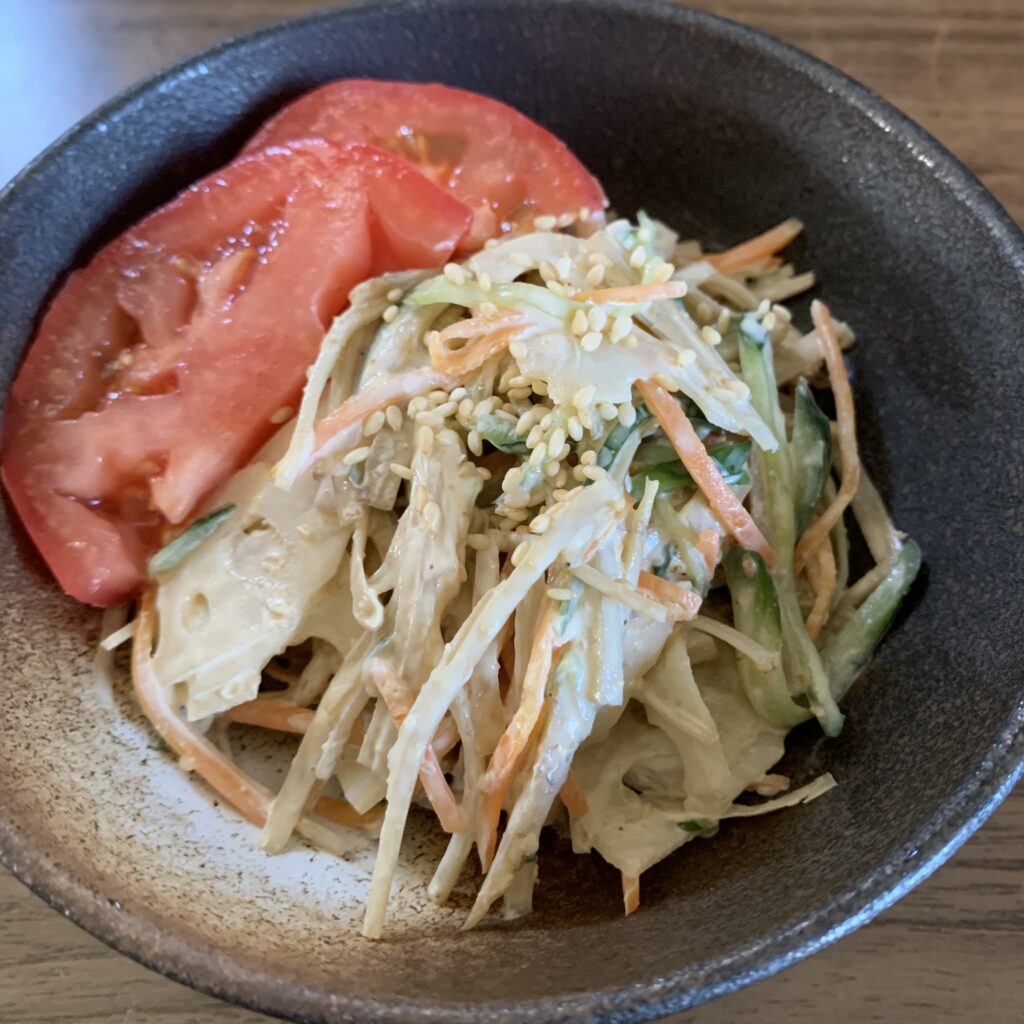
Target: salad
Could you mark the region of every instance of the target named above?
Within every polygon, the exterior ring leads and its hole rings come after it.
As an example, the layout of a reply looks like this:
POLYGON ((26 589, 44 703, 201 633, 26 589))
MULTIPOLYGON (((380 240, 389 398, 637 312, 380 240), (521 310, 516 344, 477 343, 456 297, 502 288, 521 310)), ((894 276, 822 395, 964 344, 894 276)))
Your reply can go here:
POLYGON ((920 568, 919 548, 895 528, 858 455, 854 403, 843 355, 854 334, 818 300, 805 331, 784 304, 816 283, 778 256, 803 229, 794 218, 725 252, 709 253, 650 216, 611 217, 601 187, 557 138, 497 101, 443 86, 347 80, 318 88, 271 118, 234 162, 193 186, 106 246, 65 284, 46 313, 11 392, 4 421, 3 479, 27 529, 69 595, 106 608, 103 650, 131 642, 133 687, 142 710, 185 770, 198 776, 259 829, 259 846, 273 855, 298 837, 343 857, 360 834, 379 842, 362 930, 379 938, 409 817, 429 818, 450 837, 428 890, 440 902, 470 873, 478 886, 466 926, 477 925, 500 900, 508 917, 531 910, 542 830, 551 827, 580 854, 596 852, 620 872, 625 912, 637 910, 643 872, 692 839, 712 837, 722 821, 806 803, 836 784, 828 773, 797 787, 775 771, 789 730, 814 718, 828 737, 843 727, 839 704, 873 653, 920 568), (276 793, 247 775, 233 757, 232 730, 291 733, 295 754, 276 793), (851 578, 847 510, 874 562, 863 576, 851 578))

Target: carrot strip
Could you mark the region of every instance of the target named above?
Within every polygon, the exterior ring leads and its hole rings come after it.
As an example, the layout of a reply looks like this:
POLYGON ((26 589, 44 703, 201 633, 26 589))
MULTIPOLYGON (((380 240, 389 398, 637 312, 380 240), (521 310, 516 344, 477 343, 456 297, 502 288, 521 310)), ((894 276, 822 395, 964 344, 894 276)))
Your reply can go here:
POLYGON ((496 848, 498 821, 505 798, 530 739, 539 721, 544 702, 545 686, 551 670, 555 644, 554 623, 556 603, 545 598, 545 606, 539 618, 523 680, 520 704, 498 743, 479 785, 482 796, 478 824, 477 844, 484 871, 490 866, 496 848))
POLYGON ((684 620, 693 619, 698 613, 703 603, 699 593, 692 589, 681 586, 647 571, 639 572, 637 588, 643 595, 666 607, 677 610, 678 617, 684 620))
MULTIPOLYGON (((438 755, 433 746, 428 746, 423 756, 419 772, 419 779, 426 795, 443 829, 450 833, 463 831, 466 827, 465 815, 461 806, 457 803, 441 768, 438 755)), ((381 661, 366 670, 388 708, 397 727, 400 728, 411 708, 411 704, 394 672, 381 661)))
POLYGON ((646 284, 607 288, 581 293, 572 297, 577 302, 627 304, 633 304, 656 300, 681 298, 687 294, 687 284, 681 281, 670 281, 660 284, 646 284))
POLYGON ((571 768, 559 793, 560 798, 570 815, 574 817, 581 817, 587 814, 588 806, 585 796, 571 768))
POLYGON ((649 380, 637 382, 637 386, 649 409, 655 415, 689 473, 706 498, 717 519, 732 536, 747 549, 757 551, 769 566, 776 564, 776 557, 771 547, 750 515, 722 477, 679 404, 656 382, 649 380))
POLYGON ((319 459, 358 444, 362 436, 362 424, 367 416, 392 404, 403 402, 432 389, 450 389, 456 383, 452 377, 429 368, 420 368, 390 377, 352 396, 317 424, 314 431, 313 450, 304 462, 300 472, 305 472, 319 459))
POLYGON ((808 634, 812 639, 816 639, 829 616, 833 594, 837 580, 837 567, 831 543, 825 543, 819 546, 807 567, 807 576, 815 592, 815 600, 806 620, 805 626, 808 634))
MULTIPOLYGON (((272 796, 271 792, 241 771, 204 736, 195 731, 178 715, 170 704, 164 689, 152 668, 151 655, 155 615, 153 591, 147 589, 141 598, 132 650, 132 681, 137 700, 147 718, 170 748, 182 759, 190 760, 196 773, 248 820, 255 825, 262 827, 268 815, 272 796)), ((342 801, 321 797, 313 808, 313 812, 339 824, 350 826, 364 826, 378 820, 379 812, 372 811, 363 816, 342 801)))
POLYGON ((463 378, 480 367, 494 356, 504 351, 521 332, 526 321, 521 319, 520 323, 509 326, 504 326, 478 338, 456 351, 448 350, 441 335, 432 336, 428 343, 428 347, 434 369, 463 378))
POLYGON ((794 570, 797 574, 804 569, 814 551, 823 543, 827 543, 827 536, 856 494, 859 485, 861 470, 857 441, 854 403, 848 375, 832 317, 827 307, 816 299, 810 309, 826 364, 835 402, 842 470, 840 485, 834 500, 805 530, 794 552, 794 570))
POLYGON ((624 908, 625 915, 628 916, 638 909, 640 900, 640 880, 639 876, 629 875, 623 872, 621 874, 624 908))
POLYGON ((709 574, 713 574, 721 558, 721 534, 713 528, 706 528, 699 531, 696 544, 698 550, 704 559, 709 574))
POLYGON ((803 223, 795 218, 789 218, 760 235, 720 253, 708 255, 704 257, 715 269, 722 273, 731 273, 749 266, 773 255, 790 244, 803 230, 803 223))
POLYGON ((276 700, 257 698, 222 712, 221 717, 233 722, 255 726, 276 731, 302 735, 306 732, 314 716, 312 709, 276 700))

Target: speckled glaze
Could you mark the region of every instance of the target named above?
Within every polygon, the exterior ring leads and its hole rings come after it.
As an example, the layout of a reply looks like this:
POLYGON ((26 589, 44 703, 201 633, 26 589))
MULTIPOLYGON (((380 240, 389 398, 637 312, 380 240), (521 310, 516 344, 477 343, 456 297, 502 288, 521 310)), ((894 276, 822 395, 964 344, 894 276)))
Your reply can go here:
MULTIPOLYGON (((638 1022, 678 1011, 780 969, 866 921, 928 874, 975 829, 1021 774, 1024 671, 1024 378, 1020 371, 1024 246, 1021 234, 975 179, 928 135, 868 91, 806 55, 748 29, 685 8, 615 0, 432 0, 351 7, 287 23, 223 44, 138 86, 73 129, 0 195, 0 390, 6 389, 41 309, 67 270, 118 229, 230 155, 266 114, 313 84, 344 75, 439 79, 506 99, 560 134, 601 177, 619 211, 642 207, 686 231, 724 245, 793 213, 810 226, 796 260, 819 271, 824 296, 859 332, 853 358, 863 451, 900 524, 921 543, 928 567, 896 629, 848 700, 847 729, 833 742, 806 726, 794 735, 787 763, 798 779, 829 769, 841 787, 806 808, 724 827, 713 843, 694 842, 644 877, 643 909, 623 920, 615 877, 596 859, 574 858, 555 843, 543 855, 537 914, 523 922, 460 933, 461 910, 431 908, 421 882, 438 837, 416 830, 396 897, 390 941, 370 944, 355 933, 370 866, 366 849, 344 863, 297 845, 275 860, 256 852, 254 830, 220 807, 158 750, 125 691, 96 689, 90 659, 99 617, 60 595, 5 507, 0 532, 0 854, 9 868, 57 908, 111 945, 175 978, 240 1003, 303 1022, 638 1022)), ((268 753, 254 748, 248 758, 272 772, 268 753)))

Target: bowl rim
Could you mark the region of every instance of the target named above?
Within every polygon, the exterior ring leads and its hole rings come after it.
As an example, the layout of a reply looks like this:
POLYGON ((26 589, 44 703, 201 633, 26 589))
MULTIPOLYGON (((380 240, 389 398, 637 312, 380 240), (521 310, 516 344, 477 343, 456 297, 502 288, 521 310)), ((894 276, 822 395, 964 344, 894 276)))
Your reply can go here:
MULTIPOLYGON (((382 1002, 278 978, 250 968, 217 951, 207 950, 128 912, 72 874, 49 852, 34 848, 26 832, 9 815, 0 816, 0 863, 54 909, 117 951, 174 980, 221 999, 265 1014, 315 1024, 354 1019, 409 1024, 431 1021, 455 1024, 553 1024, 603 1020, 630 1024, 684 1011, 782 970, 858 928, 899 899, 943 864, 977 829, 1024 776, 1024 695, 979 764, 957 791, 900 850, 802 920, 730 952, 669 974, 618 987, 501 1003, 382 1002)), ((69 128, 0 189, 0 220, 22 186, 85 136, 157 89, 204 71, 206 62, 315 22, 338 23, 372 10, 538 7, 556 5, 656 19, 692 27, 753 48, 817 86, 834 93, 909 150, 984 225, 1006 262, 1018 272, 1024 294, 1024 233, 975 175, 931 134, 870 89, 824 61, 761 30, 670 0, 358 0, 274 22, 228 37, 138 81, 69 128)))

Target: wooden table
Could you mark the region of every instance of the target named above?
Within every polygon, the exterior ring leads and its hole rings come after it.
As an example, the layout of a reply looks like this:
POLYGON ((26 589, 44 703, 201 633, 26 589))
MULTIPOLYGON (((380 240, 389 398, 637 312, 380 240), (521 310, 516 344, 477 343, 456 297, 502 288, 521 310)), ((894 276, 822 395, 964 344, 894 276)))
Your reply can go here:
MULTIPOLYGON (((1024 790, 1018 790, 970 843, 929 881, 873 923, 820 954, 773 979, 685 1015, 676 1024, 700 1024, 820 1024, 822 1019, 849 1024, 938 1024, 949 1021, 995 1024, 1024 1023, 1024 790)), ((941 139, 980 175, 1020 223, 1024 211, 1024 0, 705 0, 696 4, 764 29, 833 62, 890 99, 941 139)), ((0 183, 98 103, 150 71, 223 36, 320 5, 309 0, 0 0, 0 183)), ((253 1024, 266 1018, 195 993, 120 957, 48 909, 10 876, 0 872, 0 1020, 8 1024, 253 1024)))

